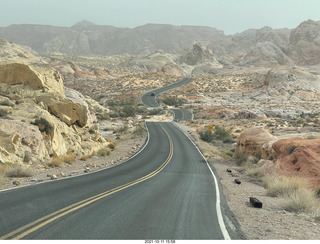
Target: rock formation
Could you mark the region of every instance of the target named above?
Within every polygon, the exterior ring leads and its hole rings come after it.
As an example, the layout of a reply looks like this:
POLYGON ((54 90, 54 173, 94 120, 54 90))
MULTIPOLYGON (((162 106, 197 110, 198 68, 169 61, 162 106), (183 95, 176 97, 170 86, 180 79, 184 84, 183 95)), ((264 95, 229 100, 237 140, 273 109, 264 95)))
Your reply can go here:
POLYGON ((100 135, 98 129, 92 129, 89 120, 90 113, 88 108, 89 106, 77 92, 67 89, 67 96, 73 99, 71 100, 65 96, 63 82, 59 73, 55 70, 44 65, 28 65, 24 63, 13 63, 9 62, 0 66, 0 108, 1 112, 0 133, 0 159, 1 163, 38 163, 49 161, 51 157, 68 153, 78 156, 91 154, 108 144, 100 135))

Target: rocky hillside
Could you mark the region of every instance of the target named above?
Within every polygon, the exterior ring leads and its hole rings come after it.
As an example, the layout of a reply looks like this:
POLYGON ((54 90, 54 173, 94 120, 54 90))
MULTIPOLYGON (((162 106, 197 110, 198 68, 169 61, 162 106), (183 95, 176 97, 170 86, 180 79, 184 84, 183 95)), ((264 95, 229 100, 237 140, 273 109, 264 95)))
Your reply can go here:
MULTIPOLYGON (((63 27, 32 25, 14 25, 0 28, 0 37, 21 45, 25 45, 42 54, 47 53, 60 53, 70 55, 117 55, 126 53, 133 54, 150 55, 160 49, 167 53, 178 53, 185 49, 189 49, 196 43, 205 43, 219 62, 225 66, 233 66, 290 65, 294 64, 303 65, 315 65, 320 63, 319 44, 320 22, 309 20, 302 23, 294 29, 273 29, 269 27, 248 30, 234 35, 226 35, 221 31, 209 27, 181 26, 150 24, 131 29, 127 28, 118 28, 111 26, 101 26, 86 22, 81 22, 71 27, 63 27)), ((189 57, 186 64, 194 63, 189 57)))
POLYGON ((88 98, 85 99, 81 94, 74 90, 64 87, 63 81, 60 74, 56 69, 52 68, 38 57, 33 55, 23 48, 11 43, 1 40, 1 45, 0 52, 2 61, 0 65, 0 165, 16 163, 38 164, 44 166, 51 162, 53 159, 62 155, 69 155, 74 158, 84 155, 90 155, 102 148, 106 147, 109 143, 100 135, 98 127, 92 124, 95 118, 91 111, 95 110, 87 104, 89 103, 92 107, 93 102, 88 98))

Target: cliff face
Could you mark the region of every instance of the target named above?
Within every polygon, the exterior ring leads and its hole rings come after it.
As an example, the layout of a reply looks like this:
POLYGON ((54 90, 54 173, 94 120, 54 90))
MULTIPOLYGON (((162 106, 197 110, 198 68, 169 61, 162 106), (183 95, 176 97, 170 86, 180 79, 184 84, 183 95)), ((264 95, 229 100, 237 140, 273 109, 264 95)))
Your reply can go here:
MULTIPOLYGON (((84 100, 82 102, 69 99, 65 95, 63 84, 60 74, 55 70, 44 65, 28 65, 24 63, 8 63, 0 66, 0 157, 0 163, 23 163, 29 154, 27 162, 34 163, 49 161, 51 157, 67 154, 71 154, 78 156, 91 154, 101 148, 109 144, 100 135, 97 129, 93 130, 89 134, 90 125, 88 105, 84 100)), ((72 94, 69 88, 68 95, 72 94)))

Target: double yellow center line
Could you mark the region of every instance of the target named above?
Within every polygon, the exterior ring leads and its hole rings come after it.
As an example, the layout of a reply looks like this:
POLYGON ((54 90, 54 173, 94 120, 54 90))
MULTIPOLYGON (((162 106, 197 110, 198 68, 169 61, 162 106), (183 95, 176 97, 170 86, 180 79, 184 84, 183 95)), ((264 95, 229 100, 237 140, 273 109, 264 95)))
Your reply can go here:
POLYGON ((159 168, 145 176, 131 182, 122 185, 112 189, 99 194, 76 203, 68 206, 52 213, 36 220, 13 231, 5 235, 0 237, 0 240, 11 239, 18 240, 36 231, 46 225, 66 215, 84 207, 101 199, 120 191, 132 186, 149 179, 156 175, 163 170, 172 158, 173 154, 173 144, 172 139, 168 132, 164 128, 160 123, 161 128, 166 134, 169 140, 170 150, 169 154, 167 158, 163 164, 161 164, 159 168))

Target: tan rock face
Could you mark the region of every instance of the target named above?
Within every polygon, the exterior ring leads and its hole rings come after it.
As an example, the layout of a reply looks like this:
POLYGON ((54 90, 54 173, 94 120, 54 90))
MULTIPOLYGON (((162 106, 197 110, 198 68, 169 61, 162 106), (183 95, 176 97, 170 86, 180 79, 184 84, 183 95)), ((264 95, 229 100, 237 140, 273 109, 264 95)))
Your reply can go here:
POLYGON ((94 130, 95 133, 89 133, 88 116, 88 105, 84 100, 80 102, 75 99, 71 100, 65 96, 63 84, 62 80, 58 72, 46 66, 28 65, 21 63, 13 63, 0 66, 0 109, 7 111, 7 116, 2 116, 0 120, 0 163, 20 163, 24 162, 41 164, 50 162, 52 157, 70 153, 75 156, 90 155, 109 144, 99 133, 98 129, 94 130))
POLYGON ((34 90, 44 90, 52 92, 56 92, 64 96, 63 86, 63 82, 61 77, 58 71, 51 69, 47 67, 46 68, 39 66, 30 66, 26 64, 22 63, 11 63, 0 66, 0 81, 9 85, 24 84, 28 85, 34 90))
POLYGON ((41 161, 49 157, 48 155, 43 137, 41 133, 37 127, 33 125, 17 121, 8 120, 4 119, 0 119, 0 146, 2 149, 0 153, 4 159, 4 162, 14 162, 18 160, 17 156, 24 157, 25 151, 31 151, 35 159, 41 161))
POLYGON ((276 137, 272 136, 267 130, 262 127, 254 127, 246 130, 241 133, 237 140, 237 151, 239 152, 243 152, 249 155, 260 154, 262 153, 262 146, 266 143, 276 139, 276 137))

